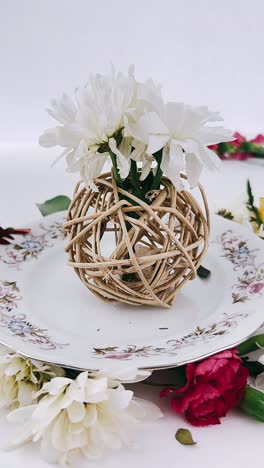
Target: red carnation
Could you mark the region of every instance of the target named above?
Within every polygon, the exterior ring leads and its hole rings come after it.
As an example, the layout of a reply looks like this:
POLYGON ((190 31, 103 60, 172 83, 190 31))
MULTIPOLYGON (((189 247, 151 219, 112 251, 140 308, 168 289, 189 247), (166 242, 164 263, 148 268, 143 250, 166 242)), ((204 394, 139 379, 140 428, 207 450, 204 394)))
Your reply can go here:
POLYGON ((188 421, 195 426, 206 426, 212 424, 220 424, 220 418, 226 416, 228 410, 233 408, 239 404, 243 397, 249 373, 247 369, 242 365, 236 349, 231 349, 212 356, 199 362, 188 364, 186 370, 187 385, 179 389, 169 388, 164 389, 159 396, 163 397, 169 395, 174 395, 171 403, 172 409, 177 413, 184 413, 188 421))
POLYGON ((264 136, 262 134, 258 134, 254 139, 250 140, 250 142, 261 146, 264 146, 264 136))

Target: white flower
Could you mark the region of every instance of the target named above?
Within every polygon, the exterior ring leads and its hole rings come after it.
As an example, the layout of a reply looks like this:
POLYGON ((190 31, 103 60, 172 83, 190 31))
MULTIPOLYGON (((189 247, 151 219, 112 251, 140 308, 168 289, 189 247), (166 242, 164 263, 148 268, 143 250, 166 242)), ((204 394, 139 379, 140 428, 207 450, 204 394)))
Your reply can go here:
POLYGON ((93 74, 86 85, 76 90, 74 101, 65 94, 60 99, 52 101, 48 113, 62 125, 46 130, 39 140, 40 145, 48 148, 57 145, 65 148, 59 157, 67 156, 68 166, 69 171, 81 170, 87 184, 91 186, 90 181, 99 175, 103 167, 107 155, 96 152, 100 146, 106 144, 119 131, 123 128, 129 112, 133 112, 132 101, 134 97, 136 83, 131 68, 127 76, 115 72, 113 68, 111 74, 107 75, 93 74), (93 157, 96 161, 92 162, 93 157))
POLYGON ((152 371, 145 369, 140 370, 133 366, 129 366, 120 368, 115 366, 111 367, 107 366, 107 370, 101 369, 103 370, 93 373, 91 373, 90 376, 95 377, 107 377, 109 380, 109 384, 113 387, 117 386, 120 383, 137 383, 146 379, 152 374, 152 371))
POLYGON ((98 458, 106 449, 117 450, 124 445, 129 447, 134 446, 133 430, 136 430, 136 424, 150 415, 155 419, 162 415, 159 409, 153 404, 134 398, 132 390, 126 390, 121 384, 110 378, 100 375, 90 375, 84 371, 74 380, 66 378, 55 378, 45 384, 37 395, 42 397, 38 404, 18 409, 9 414, 8 419, 21 427, 17 438, 12 439, 11 448, 18 446, 30 440, 34 442, 41 440, 41 447, 44 458, 51 462, 58 462, 66 463, 75 453, 80 452, 90 459, 98 458))
MULTIPOLYGON (((262 373, 258 375, 255 380, 255 387, 259 390, 260 390, 264 392, 264 373, 262 373)), ((264 362, 264 358, 261 362, 260 358, 259 360, 262 364, 264 362)))
POLYGON ((63 375, 64 371, 60 368, 42 363, 19 355, 4 348, 0 348, 0 408, 14 408, 31 404, 36 401, 35 392, 38 391, 44 382, 57 375, 63 375))
MULTIPOLYGON (((86 85, 77 89, 74 101, 64 93, 60 99, 52 99, 51 106, 48 110, 49 115, 62 125, 48 129, 40 136, 39 141, 41 146, 48 148, 58 145, 65 148, 55 162, 65 155, 69 172, 79 171, 86 184, 94 190, 98 190, 93 181, 102 171, 110 150, 116 157, 118 170, 122 179, 128 176, 131 161, 130 156, 134 149, 131 145, 131 138, 126 138, 125 126, 134 123, 143 114, 157 109, 162 103, 160 86, 156 86, 151 79, 143 83, 136 82, 133 75, 133 67, 129 67, 128 77, 113 70, 109 75, 92 75, 86 85), (114 139, 119 135, 119 143, 114 139)), ((142 181, 149 172, 153 158, 145 153, 145 144, 139 153, 138 148, 133 155, 135 161, 143 161, 142 181)))
POLYGON ((230 141, 232 138, 232 133, 224 128, 217 126, 207 125, 222 120, 217 113, 212 113, 205 107, 200 107, 194 108, 183 103, 169 102, 166 104, 159 103, 159 109, 155 112, 148 112, 141 116, 135 124, 129 124, 126 128, 127 133, 147 145, 147 154, 153 154, 163 149, 161 169, 179 190, 183 188, 180 176, 181 171, 186 170, 187 177, 191 187, 197 185, 202 168, 214 169, 219 167, 221 163, 217 155, 207 147, 210 145, 225 141, 230 141))
MULTIPOLYGON (((263 365, 264 365, 264 353, 262 354, 258 357, 258 361, 263 365)), ((263 350, 263 348, 258 345, 260 348, 261 349, 263 350)))
POLYGON ((88 148, 85 140, 81 140, 81 141, 76 150, 71 152, 67 154, 66 158, 68 165, 68 172, 79 172, 88 187, 91 187, 93 191, 98 191, 98 188, 94 182, 94 180, 100 175, 102 171, 108 156, 108 153, 99 153, 96 147, 88 148))

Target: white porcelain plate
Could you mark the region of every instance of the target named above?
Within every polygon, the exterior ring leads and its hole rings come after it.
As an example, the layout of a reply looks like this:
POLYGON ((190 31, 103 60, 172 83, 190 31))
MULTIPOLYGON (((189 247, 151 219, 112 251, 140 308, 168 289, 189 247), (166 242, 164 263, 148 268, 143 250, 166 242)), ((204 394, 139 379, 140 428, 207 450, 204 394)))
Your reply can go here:
POLYGON ((126 306, 122 304, 106 304, 91 294, 81 282, 71 267, 67 266, 67 257, 64 251, 64 233, 61 227, 65 214, 59 213, 30 226, 33 230, 25 237, 17 236, 14 242, 7 246, 0 245, 0 342, 29 357, 68 367, 83 369, 100 369, 115 364, 127 366, 128 362, 140 368, 160 368, 174 366, 196 360, 239 343, 253 333, 264 322, 264 242, 240 225, 213 215, 210 247, 203 265, 212 271, 210 278, 190 281, 181 291, 171 309, 126 306))

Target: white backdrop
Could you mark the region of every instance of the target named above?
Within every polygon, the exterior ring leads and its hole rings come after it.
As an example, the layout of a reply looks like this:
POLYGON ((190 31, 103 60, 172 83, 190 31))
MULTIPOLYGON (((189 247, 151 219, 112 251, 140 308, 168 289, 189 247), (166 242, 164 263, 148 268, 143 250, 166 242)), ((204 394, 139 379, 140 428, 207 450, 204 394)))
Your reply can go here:
MULTIPOLYGON (((135 63, 137 76, 141 79, 152 77, 163 83, 165 98, 183 100, 192 104, 206 104, 222 112, 231 128, 251 133, 264 132, 264 63, 263 58, 264 0, 24 0, 0 0, 0 224, 28 227, 28 219, 40 217, 35 204, 60 193, 71 195, 75 176, 70 176, 63 171, 63 162, 50 171, 50 164, 59 151, 37 149, 37 139, 42 130, 53 125, 43 110, 51 97, 55 97, 63 91, 70 92, 77 85, 85 81, 91 71, 105 72, 111 60, 119 68, 125 70, 129 63, 135 63)), ((176 443, 174 437, 175 432, 181 425, 188 426, 180 417, 172 414, 166 403, 162 401, 167 416, 159 424, 146 429, 142 437, 142 448, 136 453, 122 452, 91 466, 103 468, 119 468, 123 467, 158 468, 162 466, 208 468, 247 468, 253 463, 260 467, 263 459, 263 425, 235 411, 218 426, 191 429, 199 444, 195 447, 183 447, 176 443)), ((205 174, 203 179, 210 200, 230 199, 245 189, 246 178, 250 177, 256 195, 263 195, 263 167, 230 161, 225 163, 221 176, 205 174)), ((36 446, 34 449, 24 448, 16 452, 7 453, 0 451, 0 468, 48 468, 47 464, 41 461, 36 446)), ((136 390, 143 396, 158 401, 158 390, 142 387, 136 390)), ((8 428, 1 419, 0 424, 0 446, 8 428)))
POLYGON ((264 75, 263 46, 264 0, 39 0, 0 0, 0 140, 7 142, 36 141, 40 132, 52 123, 43 111, 51 97, 55 97, 63 91, 71 92, 73 88, 85 81, 91 71, 105 72, 111 60, 118 68, 125 70, 130 63, 135 63, 136 75, 141 79, 152 77, 163 84, 165 97, 169 99, 181 100, 194 104, 206 104, 221 111, 230 127, 250 131, 264 131, 263 109, 264 105, 263 79, 264 75))

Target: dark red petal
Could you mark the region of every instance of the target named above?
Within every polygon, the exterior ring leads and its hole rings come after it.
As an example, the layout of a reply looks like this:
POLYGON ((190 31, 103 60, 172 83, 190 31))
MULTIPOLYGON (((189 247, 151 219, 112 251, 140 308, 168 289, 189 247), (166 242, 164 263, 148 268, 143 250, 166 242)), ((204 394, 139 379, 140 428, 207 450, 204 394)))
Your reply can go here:
POLYGON ((194 426, 200 427, 212 425, 221 424, 220 418, 215 415, 211 415, 211 414, 206 417, 200 418, 195 417, 193 414, 188 411, 185 414, 187 421, 191 423, 194 426))

